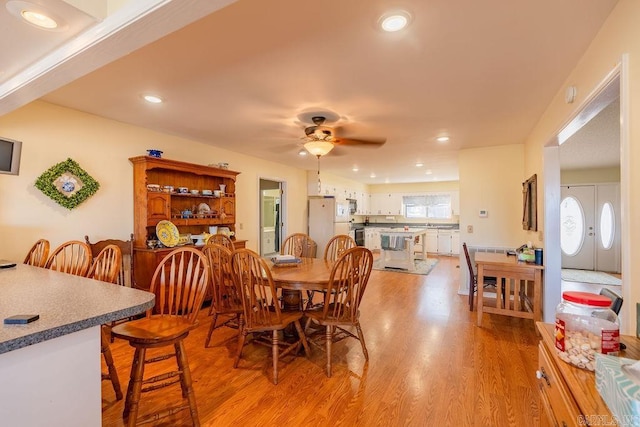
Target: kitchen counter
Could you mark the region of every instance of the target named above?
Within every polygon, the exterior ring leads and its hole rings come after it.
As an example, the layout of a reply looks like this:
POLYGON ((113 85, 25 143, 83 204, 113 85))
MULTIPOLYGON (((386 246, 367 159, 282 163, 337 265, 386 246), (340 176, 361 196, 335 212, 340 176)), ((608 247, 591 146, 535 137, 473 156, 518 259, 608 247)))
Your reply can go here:
POLYGON ((151 293, 27 265, 19 264, 14 268, 0 269, 0 316, 4 318, 19 314, 38 314, 41 318, 27 325, 2 325, 0 332, 0 411, 0 418, 4 425, 36 426, 47 425, 84 426, 101 424, 101 363, 100 340, 102 324, 141 313, 154 306, 155 296, 151 293))
POLYGON ((378 228, 403 229, 404 226, 407 226, 411 228, 416 228, 434 230, 459 230, 459 224, 430 224, 408 223, 370 223, 364 226, 366 228, 378 228))
MULTIPOLYGON (((424 241, 426 232, 426 228, 380 228, 381 244, 381 251, 380 258, 384 267, 407 269, 410 271, 415 271, 414 252, 415 243, 420 235, 424 241)), ((425 247, 423 244, 422 259, 426 259, 426 252, 425 247)))
POLYGON ((0 354, 45 341, 81 330, 138 314, 153 306, 155 297, 150 293, 36 267, 19 264, 14 268, 0 270, 0 317, 4 318, 18 314, 39 314, 40 319, 27 325, 2 325, 0 332, 0 354))

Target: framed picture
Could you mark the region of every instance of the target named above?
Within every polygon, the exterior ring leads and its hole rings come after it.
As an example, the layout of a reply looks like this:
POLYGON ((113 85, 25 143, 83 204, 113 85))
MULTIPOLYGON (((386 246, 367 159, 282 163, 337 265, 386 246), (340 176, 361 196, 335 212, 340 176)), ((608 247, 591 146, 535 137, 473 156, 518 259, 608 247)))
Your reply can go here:
POLYGON ((537 175, 535 174, 522 183, 523 203, 522 225, 524 230, 537 231, 537 175))

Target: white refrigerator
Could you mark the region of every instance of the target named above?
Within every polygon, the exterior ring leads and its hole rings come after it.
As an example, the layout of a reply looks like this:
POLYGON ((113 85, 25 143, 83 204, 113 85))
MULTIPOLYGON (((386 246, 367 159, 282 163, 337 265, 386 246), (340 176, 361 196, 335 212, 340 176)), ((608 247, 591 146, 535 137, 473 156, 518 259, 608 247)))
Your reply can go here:
POLYGON ((349 205, 346 200, 339 200, 332 196, 311 196, 308 201, 308 235, 316 242, 317 246, 316 258, 323 258, 325 246, 334 235, 344 234, 348 235, 350 230, 349 205))

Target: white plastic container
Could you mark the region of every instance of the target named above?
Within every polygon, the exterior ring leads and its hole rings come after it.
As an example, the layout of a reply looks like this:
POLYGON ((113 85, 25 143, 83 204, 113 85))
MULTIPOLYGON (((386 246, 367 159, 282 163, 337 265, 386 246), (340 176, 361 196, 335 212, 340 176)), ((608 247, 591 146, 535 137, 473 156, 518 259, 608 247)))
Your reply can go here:
POLYGON ((619 351, 619 321, 617 316, 610 308, 611 300, 605 296, 583 292, 563 292, 563 301, 556 307, 555 345, 559 357, 566 362, 583 369, 595 371, 595 353, 601 353, 616 356, 619 351))

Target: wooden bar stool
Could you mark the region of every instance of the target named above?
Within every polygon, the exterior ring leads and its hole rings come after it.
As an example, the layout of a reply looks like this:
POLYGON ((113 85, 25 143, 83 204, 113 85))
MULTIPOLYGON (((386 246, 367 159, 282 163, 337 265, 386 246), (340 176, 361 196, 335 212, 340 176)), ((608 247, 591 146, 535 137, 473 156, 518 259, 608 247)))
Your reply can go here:
POLYGON ((196 249, 183 247, 170 252, 158 265, 152 279, 150 290, 156 294, 155 315, 149 309, 145 318, 130 321, 114 326, 112 332, 114 337, 126 340, 135 350, 127 392, 123 414, 128 426, 135 426, 137 422, 144 423, 175 414, 185 409, 189 409, 193 425, 200 426, 189 366, 183 342, 191 330, 197 326, 197 316, 204 299, 208 283, 208 265, 205 256, 196 249), (139 401, 142 393, 159 389, 180 382, 182 395, 187 401, 178 406, 165 409, 159 413, 146 416, 138 420, 139 401), (173 371, 144 379, 145 364, 165 360, 173 356, 176 358, 178 369, 173 371), (146 351, 152 348, 169 347, 174 346, 174 353, 146 359, 146 351))
MULTIPOLYGON (((117 283, 121 268, 121 252, 118 246, 110 244, 104 247, 95 257, 86 277, 114 284, 117 283)), ((107 380, 111 381, 117 400, 121 400, 123 396, 119 380, 110 348, 109 343, 109 338, 105 330, 106 326, 101 326, 101 352, 104 358, 107 368, 107 373, 102 373, 102 380, 107 380)))

